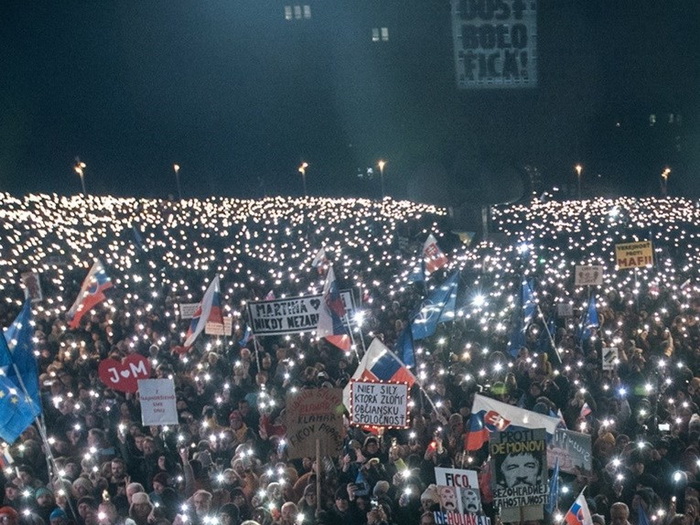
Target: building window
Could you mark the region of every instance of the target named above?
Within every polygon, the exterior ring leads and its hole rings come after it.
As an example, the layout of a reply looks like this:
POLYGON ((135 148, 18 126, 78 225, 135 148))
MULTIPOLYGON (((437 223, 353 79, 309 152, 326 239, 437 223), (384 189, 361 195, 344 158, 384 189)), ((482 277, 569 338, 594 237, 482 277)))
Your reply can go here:
POLYGON ((389 40, 389 32, 387 27, 383 27, 379 28, 372 28, 372 42, 386 41, 385 42, 389 40))
POLYGON ((311 19, 311 9, 310 5, 289 5, 284 7, 285 20, 292 20, 311 19))

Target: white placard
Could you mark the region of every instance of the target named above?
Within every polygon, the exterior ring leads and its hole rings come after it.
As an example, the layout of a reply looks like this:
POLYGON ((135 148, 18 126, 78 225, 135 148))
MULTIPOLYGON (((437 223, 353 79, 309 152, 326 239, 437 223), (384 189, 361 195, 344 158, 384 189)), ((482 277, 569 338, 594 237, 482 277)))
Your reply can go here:
MULTIPOLYGON (((249 325, 254 335, 280 335, 316 331, 322 295, 313 295, 293 297, 268 301, 252 301, 247 304, 249 316, 249 325)), ((351 291, 343 290, 340 295, 346 309, 348 318, 352 317, 354 310, 354 304, 351 291)))
POLYGON ((557 309, 557 315, 559 318, 572 317, 573 315, 573 306, 569 303, 559 303, 556 305, 557 309))
POLYGON ((619 358, 618 351, 618 347, 604 347, 602 350, 602 370, 614 370, 619 358))
POLYGON ((599 286, 603 284, 604 267, 601 265, 577 265, 575 268, 575 286, 599 286))
POLYGON ((224 324, 211 322, 207 322, 205 326, 205 335, 222 336, 232 336, 232 330, 233 320, 232 316, 223 317, 224 324))
POLYGON ((184 320, 185 319, 189 319, 193 318, 196 311, 200 303, 180 303, 180 318, 184 320))
POLYGON ((175 425, 179 424, 176 403, 174 380, 165 378, 167 379, 144 379, 138 381, 138 388, 140 400, 142 416, 142 422, 143 426, 175 425))
POLYGON ((403 383, 394 384, 374 382, 351 381, 351 424, 361 425, 408 428, 408 385, 403 383))

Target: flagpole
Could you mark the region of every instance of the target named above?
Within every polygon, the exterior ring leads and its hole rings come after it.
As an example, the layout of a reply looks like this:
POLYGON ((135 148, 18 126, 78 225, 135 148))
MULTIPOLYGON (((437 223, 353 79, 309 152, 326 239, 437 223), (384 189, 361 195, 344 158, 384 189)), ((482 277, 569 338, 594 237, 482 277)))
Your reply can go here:
MULTIPOLYGON (((348 328, 348 332, 351 339, 351 346, 354 351, 359 364, 361 359, 358 351, 356 346, 355 339, 353 335, 353 331, 349 321, 346 309, 344 317, 343 317, 348 328)), ((361 338, 364 353, 366 350, 364 347, 364 340, 361 338)))
POLYGON ((559 361, 559 365, 563 363, 555 342, 554 338, 549 328, 546 318, 545 318, 538 302, 536 302, 536 306, 540 317, 541 318, 549 340, 559 361))

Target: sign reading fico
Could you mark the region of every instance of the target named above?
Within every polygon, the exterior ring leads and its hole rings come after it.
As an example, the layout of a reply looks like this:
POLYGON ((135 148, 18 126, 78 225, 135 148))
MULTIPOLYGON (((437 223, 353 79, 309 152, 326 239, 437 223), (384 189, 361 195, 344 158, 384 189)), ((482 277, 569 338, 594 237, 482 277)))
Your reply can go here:
POLYGON ((452 18, 455 64, 458 88, 470 89, 530 87, 537 87, 537 45, 536 0, 452 0, 452 18))

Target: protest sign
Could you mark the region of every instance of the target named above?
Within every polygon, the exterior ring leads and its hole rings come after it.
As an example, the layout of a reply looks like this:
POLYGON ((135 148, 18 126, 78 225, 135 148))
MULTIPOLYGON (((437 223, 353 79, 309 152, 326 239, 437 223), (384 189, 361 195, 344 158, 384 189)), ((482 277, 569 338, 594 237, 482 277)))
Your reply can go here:
POLYGON ((569 303, 559 303, 556 305, 557 317, 561 318, 572 317, 573 315, 573 305, 569 303))
POLYGON ((615 366, 619 363, 619 358, 618 351, 617 347, 604 347, 602 350, 602 370, 614 370, 615 366))
POLYGON ((490 525, 490 520, 488 517, 478 514, 476 509, 480 506, 479 489, 463 488, 452 486, 446 486, 437 484, 437 490, 439 501, 439 510, 433 511, 433 516, 436 524, 475 525, 490 525))
POLYGON ((404 383, 395 384, 361 381, 351 381, 351 395, 350 418, 351 424, 383 427, 408 428, 408 385, 404 383))
POLYGON ((287 394, 286 401, 286 418, 288 453, 290 459, 309 457, 315 457, 317 439, 320 445, 320 454, 334 456, 338 454, 342 448, 344 435, 343 418, 342 390, 338 389, 324 388, 320 389, 304 389, 294 393, 287 394))
POLYGON ((604 267, 601 265, 577 265, 575 268, 575 286, 599 286, 603 284, 603 279, 604 267))
POLYGON ((546 433, 544 429, 528 429, 516 431, 495 432, 490 435, 489 446, 495 483, 494 492, 494 503, 501 508, 501 515, 504 522, 537 519, 543 519, 543 506, 547 500, 548 487, 546 449, 546 433))
POLYGON ((232 334, 233 319, 230 315, 223 318, 224 323, 207 322, 204 330, 206 335, 221 336, 231 336, 232 334))
POLYGON ((150 376, 151 368, 150 360, 139 354, 130 354, 121 361, 109 358, 101 361, 98 367, 98 375, 101 381, 108 387, 122 392, 133 393, 138 390, 138 379, 146 379, 150 376))
POLYGON ((23 272, 20 276, 22 286, 25 292, 25 299, 30 299, 32 303, 40 302, 43 298, 43 293, 39 276, 39 274, 34 272, 23 272))
POLYGON ((191 319, 193 318, 194 314, 199 306, 199 303, 180 303, 180 317, 182 320, 191 319))
POLYGON ((553 468, 557 457, 559 460, 560 471, 572 474, 577 474, 577 470, 584 471, 589 471, 592 469, 591 436, 586 434, 576 432, 564 429, 557 429, 552 440, 549 442, 547 450, 547 465, 553 468))
POLYGON ((458 508, 458 512, 462 514, 473 514, 481 512, 481 503, 477 472, 472 470, 440 467, 435 467, 435 477, 440 495, 440 487, 445 486, 456 488, 459 503, 458 508))
POLYGON ((173 379, 164 378, 166 379, 143 379, 138 381, 138 387, 142 417, 142 424, 146 426, 169 425, 175 425, 179 424, 176 403, 176 397, 173 379))
MULTIPOLYGON (((315 331, 317 327, 322 297, 320 294, 265 301, 252 301, 247 304, 249 316, 249 324, 253 334, 262 336, 290 334, 315 331)), ((354 305, 351 291, 346 290, 339 292, 349 317, 353 315, 354 305)))
POLYGON ((641 242, 635 242, 619 244, 615 244, 615 261, 618 269, 625 269, 650 267, 654 266, 652 245, 651 241, 643 241, 641 242))

